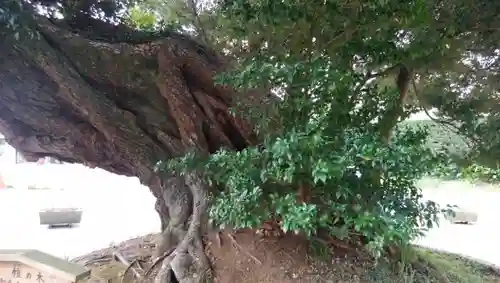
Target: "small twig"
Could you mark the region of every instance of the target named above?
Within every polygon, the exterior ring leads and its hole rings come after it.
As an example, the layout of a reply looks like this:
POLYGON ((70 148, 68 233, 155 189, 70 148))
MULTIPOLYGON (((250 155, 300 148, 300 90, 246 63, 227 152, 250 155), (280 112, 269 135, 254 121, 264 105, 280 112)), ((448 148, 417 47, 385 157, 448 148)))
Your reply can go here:
POLYGON ((122 277, 122 282, 126 275, 129 270, 132 270, 136 278, 140 279, 141 277, 140 273, 135 269, 134 270, 133 265, 138 261, 136 260, 132 261, 132 263, 129 262, 122 254, 118 252, 114 252, 113 255, 114 259, 115 258, 122 263, 127 266, 122 277))
POLYGON ((112 260, 114 258, 110 255, 102 255, 98 256, 96 255, 92 255, 91 254, 90 259, 84 259, 87 257, 81 257, 71 260, 71 262, 80 263, 81 263, 86 266, 98 263, 106 263, 112 260))
POLYGON ((262 265, 262 262, 246 250, 237 242, 233 235, 229 234, 227 234, 229 238, 238 249, 243 252, 257 263, 262 265))
POLYGON ((174 248, 170 248, 172 249, 170 250, 157 258, 153 263, 146 271, 144 276, 147 278, 156 266, 163 260, 167 257, 173 252, 175 251, 175 246, 174 248))
POLYGON ((85 267, 86 266, 97 264, 104 264, 108 263, 113 259, 111 258, 102 258, 98 259, 92 259, 84 263, 85 267))

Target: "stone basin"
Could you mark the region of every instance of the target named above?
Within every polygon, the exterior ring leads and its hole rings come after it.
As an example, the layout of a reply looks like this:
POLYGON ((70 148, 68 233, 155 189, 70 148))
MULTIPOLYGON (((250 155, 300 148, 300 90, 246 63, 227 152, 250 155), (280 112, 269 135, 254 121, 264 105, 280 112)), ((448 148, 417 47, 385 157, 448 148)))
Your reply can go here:
POLYGON ((454 224, 473 224, 477 222, 478 220, 478 214, 468 209, 462 208, 463 207, 460 207, 453 209, 453 213, 451 212, 445 214, 445 219, 454 224))
POLYGON ((83 212, 81 209, 73 208, 52 208, 50 209, 44 209, 39 212, 40 225, 48 225, 49 227, 54 226, 63 226, 67 225, 70 226, 76 224, 80 224, 83 212))

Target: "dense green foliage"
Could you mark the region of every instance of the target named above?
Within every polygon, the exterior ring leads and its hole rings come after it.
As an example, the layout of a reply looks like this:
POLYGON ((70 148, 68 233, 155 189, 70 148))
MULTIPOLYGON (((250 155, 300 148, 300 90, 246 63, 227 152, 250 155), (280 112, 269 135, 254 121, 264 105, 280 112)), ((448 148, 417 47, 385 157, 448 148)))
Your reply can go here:
POLYGON ((262 137, 262 145, 235 152, 222 150, 204 159, 194 153, 169 163, 168 168, 180 171, 198 169, 204 172, 210 181, 224 190, 214 198, 210 216, 218 225, 228 225, 235 228, 256 227, 271 217, 278 219, 283 230, 312 235, 325 231, 335 237, 361 241, 378 257, 387 245, 405 245, 420 234, 422 227, 432 227, 439 209, 432 203, 422 203, 421 195, 414 182, 432 171, 442 156, 433 152, 426 144, 427 131, 401 127, 389 143, 384 142, 379 132, 418 110, 412 106, 399 110, 397 86, 381 74, 394 67, 411 62, 413 58, 429 58, 436 49, 429 46, 427 41, 417 41, 411 46, 398 46, 398 30, 406 29, 419 33, 427 27, 432 16, 426 1, 401 4, 384 2, 370 3, 358 10, 350 6, 331 3, 300 2, 271 4, 257 1, 241 3, 237 1, 223 6, 221 13, 235 25, 227 27, 234 37, 250 41, 250 56, 241 58, 238 69, 219 78, 221 83, 228 83, 240 89, 250 88, 265 85, 282 94, 282 101, 278 102, 272 115, 265 115, 257 109, 237 108, 236 113, 247 117, 253 121, 262 137), (311 201, 304 203, 297 200, 297 191, 304 187, 310 188, 311 201), (351 14, 355 24, 353 34, 347 35, 345 26, 349 21, 344 14, 351 14), (373 21, 383 26, 374 37, 372 26, 373 21), (387 17, 397 11, 401 17, 388 22, 387 17), (348 37, 339 45, 334 39, 340 36, 348 37), (259 34, 259 39, 249 38, 249 34, 259 34), (341 23, 324 19, 338 19, 341 23))
POLYGON ((446 180, 455 180, 478 181, 490 183, 496 183, 500 181, 500 168, 495 168, 478 165, 473 163, 468 165, 459 164, 451 162, 453 163, 448 163, 440 164, 436 169, 431 175, 438 178, 446 180))
MULTIPOLYGON (((418 226, 432 224, 437 208, 431 203, 427 205, 419 203, 420 193, 412 182, 432 170, 435 160, 431 152, 424 146, 425 132, 409 131, 401 132, 389 147, 385 146, 371 129, 367 129, 361 120, 359 125, 346 123, 337 125, 335 132, 327 126, 340 119, 347 119, 336 111, 330 111, 320 122, 311 121, 303 126, 307 129, 301 130, 296 119, 289 119, 288 125, 291 129, 278 137, 268 137, 263 144, 263 149, 249 148, 239 152, 221 151, 213 155, 203 164, 196 163, 192 154, 173 164, 175 169, 187 165, 189 169, 200 165, 213 182, 226 188, 215 200, 211 212, 211 218, 221 225, 229 225, 235 228, 256 227, 272 215, 281 219, 282 228, 286 231, 304 232, 309 235, 314 234, 321 228, 340 238, 361 234, 377 253, 387 243, 407 243, 416 235, 418 226), (297 203, 295 193, 299 185, 312 186, 313 201, 309 203, 297 203), (383 176, 381 181, 377 178, 379 174, 383 176)), ((326 101, 317 101, 312 107, 320 113, 326 101)), ((342 88, 334 97, 346 94, 342 88)))
MULTIPOLYGON (((248 56, 241 56, 238 70, 222 77, 221 81, 242 89, 265 85, 283 96, 270 117, 254 109, 239 108, 237 113, 253 120, 264 142, 257 148, 248 148, 240 152, 220 151, 204 160, 193 154, 169 163, 171 169, 184 170, 200 169, 204 171, 210 181, 224 190, 214 198, 210 214, 215 223, 236 228, 255 227, 271 217, 278 219, 283 230, 313 235, 322 230, 336 237, 362 241, 377 256, 389 245, 405 245, 420 234, 420 227, 431 227, 439 209, 432 203, 423 204, 414 182, 424 175, 435 173, 439 164, 470 152, 464 151, 464 142, 455 144, 457 136, 447 137, 452 145, 444 150, 436 144, 429 144, 426 128, 400 127, 389 144, 383 142, 380 133, 416 111, 422 103, 416 86, 412 103, 405 110, 398 109, 398 93, 389 75, 403 63, 420 75, 439 70, 434 64, 435 58, 452 65, 456 57, 448 55, 460 51, 460 45, 453 46, 447 36, 457 31, 445 28, 434 32, 431 27, 442 23, 435 19, 435 12, 444 12, 436 2, 416 1, 403 4, 396 1, 383 1, 359 3, 315 2, 300 2, 234 1, 222 5, 220 13, 225 16, 228 32, 241 43, 248 41, 248 56), (312 200, 306 203, 297 202, 297 190, 304 186, 311 188, 312 200)), ((462 120, 455 124, 461 134, 466 133, 472 120, 462 120)), ((446 22, 453 27, 456 17, 446 22)))
POLYGON ((457 133, 457 131, 447 126, 431 120, 408 120, 400 124, 399 127, 408 127, 414 129, 418 129, 423 128, 427 129, 429 134, 427 140, 427 144, 434 152, 438 152, 444 149, 452 156, 456 157, 458 159, 464 159, 470 153, 471 149, 468 144, 465 137, 457 133))

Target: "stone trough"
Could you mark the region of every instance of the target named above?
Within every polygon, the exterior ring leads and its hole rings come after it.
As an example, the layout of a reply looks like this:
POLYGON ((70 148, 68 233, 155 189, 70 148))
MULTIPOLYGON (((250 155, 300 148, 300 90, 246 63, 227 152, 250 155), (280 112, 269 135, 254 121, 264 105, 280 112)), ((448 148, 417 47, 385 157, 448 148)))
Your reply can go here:
POLYGON ((81 222, 83 211, 77 208, 52 208, 50 209, 44 209, 39 212, 40 225, 48 225, 49 227, 64 226, 72 226, 81 222))
POLYGON ((453 209, 453 212, 449 212, 445 214, 445 219, 454 224, 472 224, 476 223, 478 219, 478 215, 477 213, 467 209, 460 207, 453 209))

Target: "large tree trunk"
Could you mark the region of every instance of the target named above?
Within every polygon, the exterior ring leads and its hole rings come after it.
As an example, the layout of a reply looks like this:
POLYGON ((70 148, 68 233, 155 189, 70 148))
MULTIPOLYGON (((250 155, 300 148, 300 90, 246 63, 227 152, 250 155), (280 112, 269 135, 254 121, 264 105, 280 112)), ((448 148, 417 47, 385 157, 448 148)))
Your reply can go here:
MULTIPOLYGON (((172 270, 179 282, 204 282, 210 274, 207 258, 204 254, 201 239, 202 221, 206 206, 207 187, 195 173, 185 176, 158 176, 154 171, 156 162, 181 155, 193 148, 205 153, 210 153, 223 146, 235 150, 241 149, 254 142, 250 124, 227 113, 235 94, 230 88, 214 85, 213 75, 227 68, 222 57, 184 36, 173 33, 159 40, 143 43, 127 43, 98 41, 62 28, 44 18, 25 17, 18 40, 11 31, 0 28, 0 130, 9 142, 29 160, 50 156, 66 162, 76 162, 99 167, 118 174, 138 177, 142 183, 148 186, 157 199, 156 208, 162 218, 163 243, 158 255, 178 247, 165 262, 163 271, 172 270)), ((265 96, 255 92, 248 97, 257 104, 265 96)), ((162 278, 165 283, 169 276, 166 272, 162 278)))

